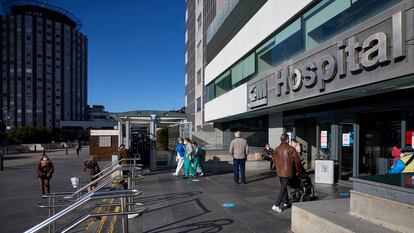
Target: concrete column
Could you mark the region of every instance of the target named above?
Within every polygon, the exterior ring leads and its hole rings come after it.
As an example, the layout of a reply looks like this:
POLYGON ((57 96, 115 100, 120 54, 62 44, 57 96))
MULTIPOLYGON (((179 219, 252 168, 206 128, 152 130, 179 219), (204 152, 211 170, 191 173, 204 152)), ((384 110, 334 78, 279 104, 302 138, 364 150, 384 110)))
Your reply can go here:
MULTIPOLYGON (((340 136, 342 136, 342 132, 339 132, 339 125, 337 124, 331 124, 331 146, 330 150, 331 154, 330 155, 330 159, 335 160, 339 160, 339 150, 341 147, 339 139, 340 136)), ((313 160, 315 159, 313 158, 312 158, 313 160)))
POLYGON ((220 123, 214 123, 214 128, 216 139, 216 145, 224 145, 224 134, 222 128, 222 124, 220 123))
POLYGON ((121 120, 119 120, 118 123, 118 148, 122 143, 123 145, 123 125, 121 120))
POLYGON ((283 122, 283 113, 272 113, 274 114, 269 114, 269 129, 268 133, 269 141, 270 146, 273 148, 277 147, 280 143, 280 135, 284 133, 283 122))
POLYGON ((131 124, 128 118, 125 123, 126 128, 125 137, 126 138, 125 143, 125 147, 126 149, 130 149, 131 141, 131 124))

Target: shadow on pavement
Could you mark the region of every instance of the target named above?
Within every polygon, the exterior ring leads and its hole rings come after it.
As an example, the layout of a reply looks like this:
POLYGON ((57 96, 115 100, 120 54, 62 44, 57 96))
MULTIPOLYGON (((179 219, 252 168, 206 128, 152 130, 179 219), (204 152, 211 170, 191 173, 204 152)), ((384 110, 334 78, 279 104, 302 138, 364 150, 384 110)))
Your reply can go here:
POLYGON ((234 220, 230 219, 215 219, 215 220, 196 222, 189 224, 184 225, 175 227, 171 227, 167 228, 163 227, 161 227, 166 229, 158 229, 160 230, 154 229, 155 230, 145 231, 148 233, 152 233, 169 232, 173 231, 180 232, 190 232, 194 231, 201 232, 210 233, 214 233, 222 231, 223 227, 224 226, 229 225, 234 223, 234 220))
POLYGON ((22 156, 5 156, 3 157, 5 161, 6 160, 14 160, 21 159, 30 158, 34 156, 35 155, 26 155, 22 156))
POLYGON ((191 192, 183 192, 166 194, 150 196, 151 197, 144 197, 139 199, 140 201, 141 202, 147 205, 151 204, 155 204, 163 202, 177 200, 175 199, 191 198, 196 195, 203 193, 199 191, 193 191, 191 192))
POLYGON ((261 181, 267 179, 276 177, 274 171, 270 171, 272 172, 263 172, 258 174, 252 175, 248 175, 246 176, 247 180, 247 183, 252 183, 261 181))
POLYGON ((156 211, 163 209, 168 208, 185 204, 193 202, 196 202, 193 204, 201 208, 202 209, 204 213, 203 214, 210 212, 199 200, 200 199, 193 199, 189 200, 176 203, 163 206, 151 209, 151 207, 144 213, 148 213, 156 211))
POLYGON ((202 212, 198 214, 185 218, 176 221, 144 232, 149 233, 171 232, 175 230, 177 232, 189 232, 193 231, 204 232, 218 232, 222 230, 223 226, 231 224, 234 222, 232 219, 220 219, 207 221, 197 222, 192 222, 188 224, 180 226, 173 226, 184 222, 201 216, 206 214, 210 212, 202 203, 199 199, 194 199, 182 202, 169 205, 148 211, 147 212, 155 211, 160 209, 169 208, 169 207, 182 205, 191 202, 195 202, 194 204, 199 208, 196 208, 202 211, 202 212))

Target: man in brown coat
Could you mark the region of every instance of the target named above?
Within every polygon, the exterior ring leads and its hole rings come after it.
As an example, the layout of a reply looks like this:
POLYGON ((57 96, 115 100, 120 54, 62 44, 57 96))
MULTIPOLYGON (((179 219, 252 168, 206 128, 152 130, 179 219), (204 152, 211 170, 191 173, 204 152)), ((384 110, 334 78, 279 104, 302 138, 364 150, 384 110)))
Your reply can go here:
MULTIPOLYGON (((125 160, 121 160, 129 158, 129 151, 126 149, 124 144, 121 144, 118 151, 118 160, 120 165, 125 165, 129 163, 129 161, 125 160)), ((126 188, 127 190, 127 183, 125 179, 120 182, 125 190, 126 188)), ((129 173, 129 171, 128 170, 124 170, 123 169, 122 174, 124 177, 128 175, 129 173)))
POLYGON ((299 157, 296 151, 293 147, 289 145, 289 136, 286 134, 282 134, 280 139, 281 141, 280 145, 274 150, 273 157, 274 162, 276 166, 277 173, 280 179, 281 186, 275 203, 271 209, 280 213, 283 209, 289 205, 288 194, 288 185, 295 177, 299 177, 301 169, 301 162, 299 157))

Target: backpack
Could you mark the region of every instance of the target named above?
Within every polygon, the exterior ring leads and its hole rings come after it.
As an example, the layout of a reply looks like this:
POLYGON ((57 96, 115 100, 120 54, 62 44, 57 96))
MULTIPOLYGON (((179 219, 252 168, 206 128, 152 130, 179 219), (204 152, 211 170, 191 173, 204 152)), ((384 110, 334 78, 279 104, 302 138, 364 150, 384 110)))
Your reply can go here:
POLYGON ((200 147, 199 149, 201 150, 201 160, 204 161, 205 161, 206 157, 206 150, 200 147))

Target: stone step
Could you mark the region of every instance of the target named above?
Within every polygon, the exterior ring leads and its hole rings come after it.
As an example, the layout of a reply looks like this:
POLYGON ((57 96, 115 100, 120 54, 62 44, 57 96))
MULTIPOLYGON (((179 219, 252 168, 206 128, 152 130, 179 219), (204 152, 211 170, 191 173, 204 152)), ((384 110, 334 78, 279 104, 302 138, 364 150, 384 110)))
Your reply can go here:
MULTIPOLYGON (((232 172, 233 170, 233 161, 227 161, 215 162, 209 161, 204 163, 205 169, 206 167, 207 172, 215 173, 232 172)), ((270 169, 270 162, 268 161, 246 161, 246 171, 265 171, 270 169)))
POLYGON ((294 203, 292 209, 291 230, 295 233, 316 233, 314 232, 323 233, 366 233, 370 232, 381 233, 387 233, 396 232, 354 216, 350 216, 350 198, 344 199, 325 200, 299 203, 294 203))
MULTIPOLYGON (((206 155, 206 161, 212 160, 213 161, 232 161, 233 159, 233 157, 226 152, 216 153, 211 153, 207 152, 206 155)), ((251 153, 247 156, 247 160, 250 161, 256 161, 255 156, 255 155, 251 153)))

